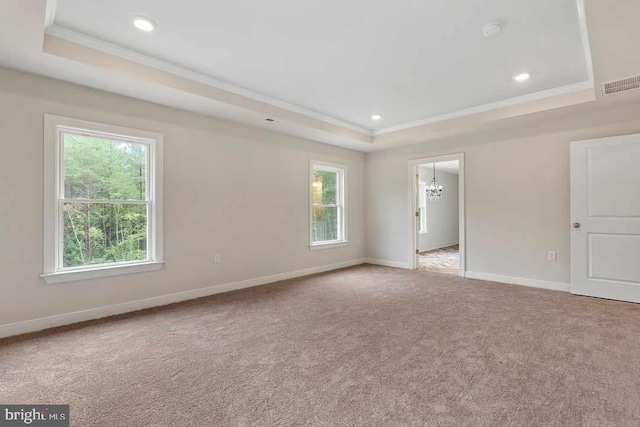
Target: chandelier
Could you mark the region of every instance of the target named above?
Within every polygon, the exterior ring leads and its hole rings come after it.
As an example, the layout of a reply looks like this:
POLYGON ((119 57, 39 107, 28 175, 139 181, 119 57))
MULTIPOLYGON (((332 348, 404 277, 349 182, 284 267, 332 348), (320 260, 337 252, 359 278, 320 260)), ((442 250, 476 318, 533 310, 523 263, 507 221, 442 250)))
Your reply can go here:
POLYGON ((433 178, 431 184, 427 186, 426 193, 428 200, 435 201, 439 200, 441 196, 443 191, 443 187, 437 182, 435 172, 435 163, 433 163, 433 178))

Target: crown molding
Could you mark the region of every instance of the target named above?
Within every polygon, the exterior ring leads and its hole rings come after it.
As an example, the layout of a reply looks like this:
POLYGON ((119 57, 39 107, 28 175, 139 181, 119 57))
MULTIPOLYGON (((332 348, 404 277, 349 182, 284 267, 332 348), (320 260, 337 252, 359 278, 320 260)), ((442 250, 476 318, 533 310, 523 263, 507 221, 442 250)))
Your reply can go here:
POLYGON ((54 26, 55 14, 57 6, 57 0, 46 0, 45 11, 45 24, 44 22, 45 28, 52 26, 53 24, 54 26))
MULTIPOLYGON (((368 136, 372 136, 372 130, 360 127, 284 101, 265 95, 250 90, 215 78, 199 72, 111 43, 105 41, 54 23, 45 28, 45 34, 55 37, 104 53, 145 66, 165 72, 254 100, 293 112, 368 136)), ((51 0, 47 4, 48 8, 51 0)))
POLYGON ((582 43, 583 51, 585 58, 588 76, 588 80, 593 86, 594 82, 594 75, 592 58, 586 17, 586 12, 584 0, 576 0, 576 5, 577 9, 579 26, 580 30, 580 35, 582 43))
POLYGON ((523 104, 543 99, 593 88, 593 83, 589 81, 585 81, 529 94, 482 105, 452 112, 400 125, 378 130, 373 133, 374 137, 386 134, 409 129, 451 119, 459 118, 476 114, 483 113, 499 109, 523 104))
POLYGON ((45 34, 55 37, 138 64, 169 73, 177 76, 256 101, 276 107, 352 131, 371 138, 375 146, 375 137, 439 122, 473 115, 510 107, 583 90, 594 88, 593 69, 587 26, 584 0, 576 0, 580 30, 588 76, 588 80, 564 86, 455 111, 407 123, 376 130, 368 129, 262 94, 164 60, 159 59, 82 33, 54 23, 56 0, 46 0, 45 34))

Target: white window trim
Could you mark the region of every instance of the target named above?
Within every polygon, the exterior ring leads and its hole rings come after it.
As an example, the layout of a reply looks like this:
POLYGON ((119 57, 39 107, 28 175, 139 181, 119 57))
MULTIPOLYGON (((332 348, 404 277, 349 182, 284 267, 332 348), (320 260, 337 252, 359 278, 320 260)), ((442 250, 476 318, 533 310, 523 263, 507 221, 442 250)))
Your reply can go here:
POLYGON ((422 234, 428 234, 427 220, 428 210, 425 206, 424 208, 418 208, 420 213, 420 209, 424 209, 424 214, 421 216, 419 216, 420 224, 420 228, 419 233, 422 234))
POLYGON ((47 283, 57 283, 152 271, 160 269, 164 263, 163 256, 163 135, 158 133, 46 114, 44 120, 44 261, 42 276, 47 283), (139 140, 148 145, 148 170, 149 178, 147 183, 150 206, 147 220, 148 226, 148 259, 143 261, 93 265, 84 267, 60 268, 59 256, 61 256, 60 219, 61 174, 62 158, 60 135, 63 129, 81 130, 90 133, 102 133, 128 140, 139 140))
POLYGON ((309 190, 309 246, 311 250, 329 249, 334 248, 343 247, 348 245, 347 209, 346 198, 347 166, 329 162, 311 159, 309 163, 309 182, 308 186, 309 190), (339 173, 339 195, 340 203, 337 204, 341 206, 339 219, 340 223, 339 231, 340 239, 333 241, 313 242, 313 190, 314 168, 317 166, 324 170, 333 171, 339 173))
MULTIPOLYGON (((419 216, 419 234, 428 234, 428 200, 426 200, 426 193, 422 196, 425 197, 425 202, 424 207, 418 206, 418 212, 420 212, 420 209, 424 209, 424 216, 419 216)), ((425 184, 425 187, 429 185, 429 181, 424 179, 419 179, 419 183, 425 184)), ((418 191, 420 191, 420 185, 418 185, 418 191)))

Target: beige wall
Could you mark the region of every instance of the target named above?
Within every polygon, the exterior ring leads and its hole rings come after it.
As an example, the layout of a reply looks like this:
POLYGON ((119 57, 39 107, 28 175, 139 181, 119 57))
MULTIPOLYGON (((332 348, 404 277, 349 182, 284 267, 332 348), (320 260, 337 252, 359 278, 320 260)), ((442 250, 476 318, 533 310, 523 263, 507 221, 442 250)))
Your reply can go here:
POLYGON ((640 109, 637 105, 599 110, 585 110, 578 116, 568 115, 563 111, 548 112, 541 122, 460 137, 419 144, 394 150, 369 154, 367 164, 367 192, 368 214, 367 241, 368 257, 403 264, 409 264, 410 251, 408 183, 407 173, 409 160, 451 153, 465 153, 465 165, 467 271, 563 283, 570 282, 569 141, 640 132, 640 109), (554 262, 547 261, 547 251, 557 251, 558 259, 554 262), (625 120, 616 125, 613 120, 625 120))
POLYGON ((569 279, 569 141, 640 132, 640 104, 543 112, 537 122, 529 118, 508 120, 495 129, 366 155, 310 141, 259 130, 74 85, 0 68, 0 127, 2 131, 0 171, 0 325, 129 302, 287 272, 369 258, 385 260, 398 264, 409 263, 408 160, 464 151, 466 166, 467 271, 568 283, 569 279), (165 266, 157 272, 48 286, 39 276, 42 272, 43 176, 43 115, 47 113, 161 132, 165 135, 165 266), (349 245, 343 248, 308 251, 308 164, 310 158, 348 164, 349 245), (546 261, 548 250, 558 251, 557 262, 546 261), (214 266, 212 258, 218 252, 223 262, 214 266))
POLYGON ((27 74, 0 68, 0 127, 2 131, 0 172, 0 325, 132 301, 259 277, 364 258, 365 176, 365 154, 247 127, 27 74), (39 277, 42 272, 43 196, 43 117, 47 113, 160 132, 165 136, 164 206, 165 252, 166 266, 156 272, 61 284, 47 284, 39 277), (310 157, 348 165, 348 226, 350 243, 347 247, 312 251, 308 250, 308 170, 310 157), (221 254, 222 264, 213 264, 213 254, 221 254))

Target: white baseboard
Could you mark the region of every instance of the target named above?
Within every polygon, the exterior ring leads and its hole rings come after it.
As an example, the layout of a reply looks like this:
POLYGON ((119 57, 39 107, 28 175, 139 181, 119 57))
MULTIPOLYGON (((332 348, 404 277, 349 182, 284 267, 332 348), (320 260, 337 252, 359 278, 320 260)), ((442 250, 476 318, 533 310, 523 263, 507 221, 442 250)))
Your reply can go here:
POLYGON ((365 261, 366 263, 376 265, 391 267, 403 269, 411 269, 411 266, 407 263, 391 261, 371 258, 367 258, 365 261))
POLYGON ((326 265, 247 280, 218 285, 192 290, 133 301, 63 314, 8 324, 0 325, 0 338, 2 338, 85 321, 169 304, 203 297, 225 292, 267 284, 280 281, 338 269, 366 263, 364 259, 350 261, 326 265))
POLYGON ((429 251, 440 249, 456 245, 460 245, 458 241, 455 242, 447 243, 448 244, 436 245, 436 246, 425 249, 419 249, 420 252, 424 252, 429 251))
POLYGON ((570 292, 570 284, 559 282, 553 282, 526 278, 516 277, 469 271, 465 271, 465 277, 467 278, 511 284, 537 288, 570 292))

